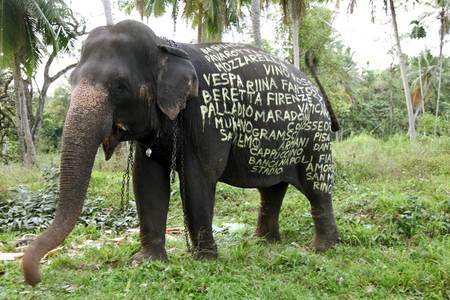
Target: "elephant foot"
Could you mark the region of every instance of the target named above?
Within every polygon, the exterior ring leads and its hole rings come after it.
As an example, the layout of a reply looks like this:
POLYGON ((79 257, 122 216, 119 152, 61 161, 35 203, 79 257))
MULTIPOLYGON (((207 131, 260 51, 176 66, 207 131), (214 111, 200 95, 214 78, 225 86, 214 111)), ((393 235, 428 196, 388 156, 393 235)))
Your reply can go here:
POLYGON ((193 255, 194 259, 217 259, 218 255, 217 247, 214 241, 211 243, 200 243, 204 245, 201 245, 193 248, 193 255))
POLYGON ((268 243, 275 243, 281 241, 280 235, 279 231, 264 230, 264 229, 258 227, 255 233, 255 236, 266 239, 268 243))
POLYGON ((131 263, 133 265, 138 264, 145 261, 168 261, 167 253, 164 249, 159 251, 145 249, 141 249, 140 251, 135 254, 132 258, 131 263))
POLYGON ((315 239, 312 243, 312 247, 314 248, 316 252, 324 252, 335 245, 340 242, 340 240, 339 235, 337 233, 330 235, 326 237, 321 237, 316 235, 315 239))
POLYGON ((199 250, 194 250, 193 255, 194 258, 200 260, 208 260, 217 259, 218 255, 217 250, 203 249, 199 250))

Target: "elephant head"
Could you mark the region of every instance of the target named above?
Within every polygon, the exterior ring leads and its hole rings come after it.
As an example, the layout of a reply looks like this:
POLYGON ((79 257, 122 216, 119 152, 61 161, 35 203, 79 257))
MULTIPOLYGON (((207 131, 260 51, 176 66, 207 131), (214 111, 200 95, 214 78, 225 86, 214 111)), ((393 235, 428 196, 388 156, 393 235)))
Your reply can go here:
POLYGON ((80 61, 71 76, 72 91, 70 105, 63 130, 60 172, 60 197, 54 220, 46 231, 35 240, 28 248, 23 259, 22 265, 26 282, 34 286, 42 279, 39 270, 40 260, 47 252, 61 244, 74 228, 82 209, 94 162, 98 147, 102 144, 106 159, 111 157, 115 147, 123 140, 138 140, 153 135, 159 130, 162 118, 175 119, 190 97, 197 95, 198 83, 196 72, 186 52, 178 48, 171 48, 165 41, 160 39, 146 26, 138 22, 124 21, 113 26, 99 27, 90 32, 82 48, 80 61))

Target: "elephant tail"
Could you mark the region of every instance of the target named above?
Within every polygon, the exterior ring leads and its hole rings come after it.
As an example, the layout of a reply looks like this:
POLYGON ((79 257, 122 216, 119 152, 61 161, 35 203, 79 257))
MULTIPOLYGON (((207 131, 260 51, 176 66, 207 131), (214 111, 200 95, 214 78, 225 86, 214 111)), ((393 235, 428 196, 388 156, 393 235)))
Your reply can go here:
POLYGON ((305 54, 305 61, 317 84, 323 97, 328 111, 331 119, 331 128, 333 132, 334 132, 338 131, 340 126, 332 107, 328 97, 317 75, 317 59, 311 50, 307 50, 305 54))

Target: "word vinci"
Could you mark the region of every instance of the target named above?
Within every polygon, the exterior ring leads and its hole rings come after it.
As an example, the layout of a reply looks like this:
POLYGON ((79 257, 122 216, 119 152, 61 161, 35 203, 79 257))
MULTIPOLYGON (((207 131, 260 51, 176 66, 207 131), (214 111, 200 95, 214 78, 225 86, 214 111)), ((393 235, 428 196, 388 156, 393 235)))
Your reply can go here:
POLYGON ((252 173, 262 176, 274 176, 282 174, 286 169, 301 166, 308 181, 312 182, 314 189, 330 193, 333 179, 330 143, 330 118, 322 97, 316 88, 292 66, 287 64, 272 56, 259 50, 235 44, 221 44, 219 45, 209 45, 201 48, 205 58, 216 71, 203 74, 201 81, 205 87, 201 94, 203 102, 200 108, 203 130, 206 124, 219 131, 221 142, 232 142, 236 154, 245 157, 252 173))

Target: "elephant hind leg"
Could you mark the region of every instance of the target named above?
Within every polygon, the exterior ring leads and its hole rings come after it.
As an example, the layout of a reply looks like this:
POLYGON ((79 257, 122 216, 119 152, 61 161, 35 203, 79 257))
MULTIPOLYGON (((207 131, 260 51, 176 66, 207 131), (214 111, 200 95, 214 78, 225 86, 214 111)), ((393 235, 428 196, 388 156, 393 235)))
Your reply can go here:
POLYGON ((288 184, 283 182, 273 186, 265 188, 259 188, 261 199, 261 204, 258 219, 257 229, 255 234, 260 237, 264 237, 270 242, 275 242, 280 240, 279 226, 278 222, 280 209, 282 204, 283 199, 286 193, 288 184))
POLYGON ((330 193, 313 190, 307 190, 305 194, 311 205, 311 212, 315 227, 315 237, 312 244, 316 251, 321 252, 325 251, 340 241, 332 205, 332 197, 330 193))

